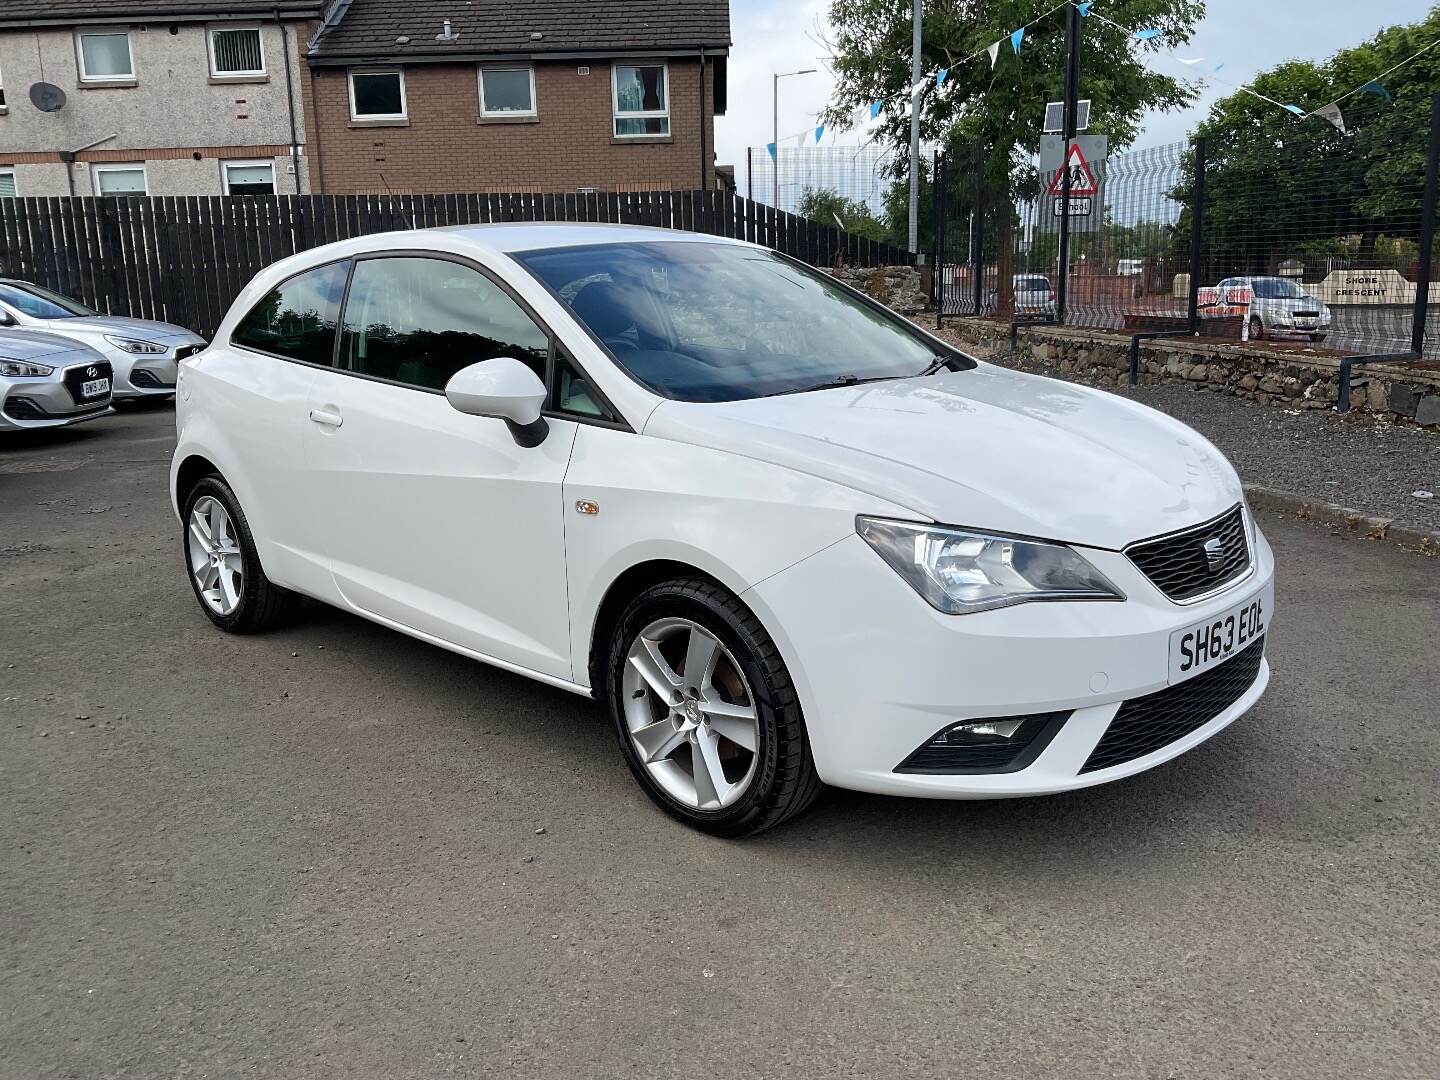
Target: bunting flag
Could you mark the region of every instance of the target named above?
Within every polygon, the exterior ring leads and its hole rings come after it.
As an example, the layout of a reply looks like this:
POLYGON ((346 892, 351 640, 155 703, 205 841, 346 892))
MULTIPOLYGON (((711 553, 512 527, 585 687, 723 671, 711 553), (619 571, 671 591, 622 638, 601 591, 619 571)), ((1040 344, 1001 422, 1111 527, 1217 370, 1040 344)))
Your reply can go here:
POLYGON ((766 148, 773 161, 777 160, 777 148, 776 143, 772 142, 766 144, 766 148))
POLYGON ((1298 116, 1304 117, 1308 114, 1303 109, 1293 104, 1284 104, 1283 107, 1287 110, 1298 116))
POLYGON ((1372 80, 1364 84, 1359 88, 1360 92, 1367 93, 1382 97, 1388 102, 1393 101, 1390 93, 1381 83, 1372 80))
POLYGON ((1217 74, 1226 66, 1224 62, 1220 62, 1212 71, 1212 74, 1217 74))
POLYGON ((1085 0, 1085 2, 1077 3, 1076 6, 1079 13, 1082 17, 1088 17, 1094 0, 1085 0))
POLYGON ((1160 36, 1162 32, 1158 29, 1143 29, 1135 32, 1134 37, 1140 41, 1148 41, 1160 36))
POLYGON ((943 86, 948 76, 949 68, 940 68, 936 74, 936 84, 937 88, 943 86))
POLYGON ((808 134, 807 132, 801 132, 795 136, 795 145, 798 147, 804 147, 808 134))
POLYGON ((816 145, 820 142, 825 131, 825 125, 821 124, 814 129, 814 138, 816 145))
POLYGON ((1025 34, 1025 27, 1021 27, 1013 32, 1010 36, 1010 40, 1014 53, 1018 55, 1021 51, 1021 47, 1025 34))
POLYGON ((1201 57, 1186 59, 1188 58, 1175 57, 1176 60, 1181 63, 1187 65, 1194 65, 1204 61, 1205 57, 1201 57))
POLYGON ((883 106, 883 102, 878 100, 871 103, 869 112, 872 120, 878 116, 883 106))
POLYGON ((1347 133, 1345 128, 1343 115, 1338 104, 1333 103, 1316 110, 1314 114, 1322 117, 1329 121, 1335 128, 1343 134, 1347 133))
POLYGON ((989 55, 992 69, 995 67, 998 57, 998 53, 1001 46, 1001 41, 996 41, 988 47, 987 51, 989 55))

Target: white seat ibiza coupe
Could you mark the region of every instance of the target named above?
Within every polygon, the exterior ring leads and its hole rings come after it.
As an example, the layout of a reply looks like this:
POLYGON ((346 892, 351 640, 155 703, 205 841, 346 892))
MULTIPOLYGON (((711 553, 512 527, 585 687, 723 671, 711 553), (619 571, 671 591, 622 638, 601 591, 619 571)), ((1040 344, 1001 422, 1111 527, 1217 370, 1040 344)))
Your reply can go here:
POLYGON ((1220 731, 1256 703, 1268 680, 1264 638, 1273 610, 1273 555, 1246 507, 1235 471, 1209 442, 1177 421, 1114 395, 977 362, 825 274, 761 247, 723 238, 633 227, 526 223, 378 234, 308 251, 264 269, 239 296, 208 349, 180 363, 172 500, 183 524, 184 564, 203 612, 223 630, 248 633, 272 625, 303 594, 460 653, 605 702, 626 764, 650 797, 679 820, 720 835, 752 834, 798 813, 825 784, 896 795, 979 799, 1058 792, 1119 779, 1167 761, 1220 731))

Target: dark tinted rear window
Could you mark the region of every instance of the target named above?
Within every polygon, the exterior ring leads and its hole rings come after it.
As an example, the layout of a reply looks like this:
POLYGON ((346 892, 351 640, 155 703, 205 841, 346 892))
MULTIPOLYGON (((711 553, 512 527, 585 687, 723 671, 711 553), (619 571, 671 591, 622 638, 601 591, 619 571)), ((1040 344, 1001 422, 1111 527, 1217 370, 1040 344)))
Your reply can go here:
POLYGON ((238 324, 231 338, 232 343, 283 357, 324 365, 332 364, 339 309, 348 271, 348 262, 336 262, 319 267, 287 280, 260 301, 238 324))

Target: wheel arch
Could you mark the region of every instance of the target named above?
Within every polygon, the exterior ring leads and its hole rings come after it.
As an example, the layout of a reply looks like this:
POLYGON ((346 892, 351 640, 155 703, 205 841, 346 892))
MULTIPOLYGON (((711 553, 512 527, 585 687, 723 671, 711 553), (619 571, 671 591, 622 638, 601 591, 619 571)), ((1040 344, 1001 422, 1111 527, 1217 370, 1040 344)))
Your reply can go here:
POLYGON ((206 476, 214 475, 224 479, 224 474, 210 459, 199 453, 191 453, 180 462, 175 471, 174 492, 175 512, 179 515, 183 515, 185 505, 190 493, 198 482, 206 476))
POLYGON ((587 665, 591 694, 598 702, 604 699, 605 674, 604 669, 610 636, 626 607, 645 590, 661 582, 681 578, 697 578, 734 592, 732 588, 712 574, 692 564, 671 558, 653 558, 631 565, 612 581, 597 607, 590 632, 587 665))

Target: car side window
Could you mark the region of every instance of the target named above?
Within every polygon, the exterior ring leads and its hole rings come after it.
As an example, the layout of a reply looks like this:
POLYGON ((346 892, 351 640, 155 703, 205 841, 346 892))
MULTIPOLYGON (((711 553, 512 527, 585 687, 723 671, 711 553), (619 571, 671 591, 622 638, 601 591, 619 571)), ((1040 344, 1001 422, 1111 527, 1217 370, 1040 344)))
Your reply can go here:
POLYGON ((425 389, 442 390, 454 373, 474 363, 502 356, 512 357, 527 364, 544 380, 550 344, 548 336, 504 290, 474 269, 453 261, 421 256, 395 256, 357 260, 343 314, 341 337, 341 366, 349 371, 425 389))
POLYGON ((611 411, 583 373, 563 351, 556 354, 555 381, 552 389, 550 409, 578 417, 614 421, 618 419, 611 411))
POLYGON ((244 316, 231 335, 231 343, 283 357, 328 366, 333 362, 334 337, 349 264, 342 261, 324 265, 288 279, 272 291, 244 316))

